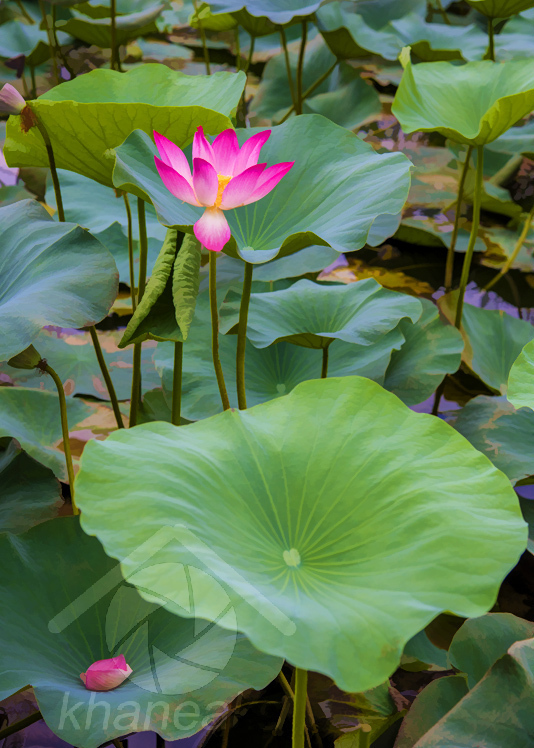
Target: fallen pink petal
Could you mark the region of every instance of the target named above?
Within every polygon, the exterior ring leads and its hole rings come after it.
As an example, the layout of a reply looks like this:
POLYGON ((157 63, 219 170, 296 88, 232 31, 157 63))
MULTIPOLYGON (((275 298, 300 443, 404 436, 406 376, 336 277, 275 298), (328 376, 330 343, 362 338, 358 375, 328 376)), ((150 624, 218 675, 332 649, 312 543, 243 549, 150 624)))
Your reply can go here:
POLYGON ((268 167, 266 163, 258 164, 261 149, 272 133, 269 129, 251 137, 240 148, 234 129, 228 129, 219 134, 211 144, 205 136, 202 127, 198 127, 193 140, 193 172, 182 149, 161 134, 153 132, 159 155, 155 157, 156 168, 167 189, 178 199, 189 204, 206 208, 204 213, 194 226, 195 237, 209 250, 221 251, 232 235, 223 211, 238 208, 257 201, 272 191, 293 166, 294 162, 279 163, 268 167))
POLYGON ((80 674, 81 679, 85 685, 86 689, 92 691, 107 691, 112 690, 122 684, 127 677, 132 673, 132 670, 126 662, 124 655, 119 656, 107 659, 99 660, 90 665, 86 672, 80 674))

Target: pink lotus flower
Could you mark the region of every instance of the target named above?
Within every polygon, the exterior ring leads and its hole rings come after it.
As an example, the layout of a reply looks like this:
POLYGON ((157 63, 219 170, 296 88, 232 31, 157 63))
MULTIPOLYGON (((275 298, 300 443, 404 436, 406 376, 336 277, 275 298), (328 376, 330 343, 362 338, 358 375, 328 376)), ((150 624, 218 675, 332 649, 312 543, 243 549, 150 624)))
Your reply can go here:
POLYGON ((17 115, 20 115, 26 106, 26 102, 19 92, 10 84, 6 83, 0 91, 0 112, 17 115))
POLYGON ((124 655, 120 655, 109 659, 98 660, 89 667, 85 673, 81 673, 80 677, 85 685, 87 690, 96 691, 108 691, 117 687, 132 673, 132 669, 127 665, 124 655))
POLYGON ((229 128, 217 136, 212 144, 206 139, 202 127, 198 127, 193 140, 193 175, 184 152, 166 137, 154 132, 155 143, 161 158, 154 157, 158 172, 168 190, 181 201, 206 208, 202 216, 194 225, 195 236, 208 250, 221 251, 230 238, 231 231, 223 211, 250 204, 266 196, 279 182, 292 167, 295 162, 286 162, 267 167, 266 163, 258 164, 261 149, 271 134, 270 129, 250 137, 240 149, 235 131, 229 128))

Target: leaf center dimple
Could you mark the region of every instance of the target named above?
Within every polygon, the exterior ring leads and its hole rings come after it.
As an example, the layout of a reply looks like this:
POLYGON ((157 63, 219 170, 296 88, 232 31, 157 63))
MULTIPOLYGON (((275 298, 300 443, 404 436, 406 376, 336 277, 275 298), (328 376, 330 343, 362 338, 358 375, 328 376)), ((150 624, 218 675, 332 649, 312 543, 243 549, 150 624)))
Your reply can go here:
POLYGON ((301 558, 299 553, 297 549, 293 548, 289 550, 285 550, 283 553, 283 558, 286 564, 291 567, 295 567, 299 566, 301 562, 301 558))

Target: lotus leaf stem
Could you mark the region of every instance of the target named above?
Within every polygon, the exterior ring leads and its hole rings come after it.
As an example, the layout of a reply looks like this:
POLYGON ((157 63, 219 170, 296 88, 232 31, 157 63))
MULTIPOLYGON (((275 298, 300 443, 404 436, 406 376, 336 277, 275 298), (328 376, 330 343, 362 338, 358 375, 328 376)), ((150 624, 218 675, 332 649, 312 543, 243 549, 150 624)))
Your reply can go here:
POLYGON ((52 144, 46 128, 37 115, 33 111, 36 125, 43 138, 47 152, 57 206, 58 220, 61 222, 65 222, 65 216, 61 192, 52 144))
POLYGON ((238 73, 241 69, 241 55, 239 35, 239 25, 235 29, 235 38, 236 60, 236 70, 238 73))
POLYGON ((120 739, 116 738, 111 741, 115 748, 124 748, 123 744, 120 739))
POLYGON ((458 301, 456 311, 455 325, 459 330, 461 327, 463 307, 465 292, 469 278, 469 275, 479 228, 483 185, 483 167, 484 151, 483 146, 477 146, 477 160, 475 185, 471 231, 467 250, 464 259, 460 283, 458 301))
POLYGON ((307 671, 296 667, 295 674, 294 707, 293 712, 292 748, 304 748, 305 736, 305 723, 307 692, 307 681, 308 675, 307 671))
MULTIPOLYGON (((147 265, 147 246, 148 242, 147 237, 145 203, 143 199, 138 198, 139 245, 140 249, 139 272, 137 302, 139 304, 143 297, 146 285, 147 265)), ((135 426, 137 422, 139 405, 141 400, 141 365, 142 343, 134 343, 133 362, 133 367, 129 423, 130 427, 135 426)))
POLYGON ((124 424, 122 419, 122 415, 120 411, 118 399, 116 393, 103 353, 95 326, 91 325, 89 330, 101 372, 107 387, 118 428, 124 428, 124 424))
POLYGON ((463 198, 465 183, 470 163, 473 146, 469 145, 467 149, 458 187, 458 192, 456 204, 454 224, 450 245, 447 253, 445 275, 445 288, 446 292, 450 291, 452 287, 454 263, 454 258, 455 248, 457 241, 461 211, 461 207, 463 198))
POLYGON ((73 70, 70 66, 67 57, 64 53, 60 44, 57 36, 56 23, 56 6, 53 4, 51 8, 52 12, 52 33, 54 41, 54 47, 58 54, 61 59, 63 65, 69 74, 70 79, 74 79, 76 76, 73 70))
POLYGON ((35 20, 31 17, 25 8, 21 0, 16 0, 16 3, 19 9, 29 25, 33 25, 35 24, 35 20))
POLYGON ((247 56, 246 66, 244 71, 247 75, 248 73, 252 62, 255 46, 255 38, 252 34, 250 35, 251 39, 248 57, 247 56))
POLYGON ((446 25, 451 25, 451 22, 447 14, 447 13, 443 7, 441 0, 436 0, 437 8, 439 13, 442 17, 446 25))
POLYGON ((496 276, 485 286, 484 290, 488 291, 492 288, 508 273, 519 253, 526 239, 534 217, 534 205, 533 205, 525 220, 522 230, 512 253, 496 276))
POLYGON ((116 0, 110 0, 110 21, 111 43, 111 57, 110 64, 111 70, 119 69, 119 64, 117 64, 117 58, 119 57, 117 47, 116 7, 116 0))
POLYGON ((223 372, 219 354, 219 342, 218 338, 219 334, 218 309, 217 300, 216 275, 216 265, 217 257, 215 252, 209 250, 209 288, 212 334, 212 354, 214 367, 218 386, 222 403, 223 410, 228 410, 230 406, 223 372))
POLYGON ((175 342, 174 347, 173 385, 172 394, 171 423, 177 426, 181 425, 181 398, 182 380, 183 358, 183 342, 175 342))
POLYGON ((279 29, 280 37, 285 59, 286 72, 288 80, 292 103, 293 107, 297 106, 296 105, 296 97, 294 83, 290 63, 286 34, 283 26, 280 26, 279 29))
POLYGON ((305 51, 307 40, 307 21, 302 21, 302 36, 297 66, 296 77, 296 105, 295 110, 297 115, 302 114, 303 96, 303 71, 305 51))
POLYGON ((40 720, 43 718, 41 712, 37 711, 14 723, 0 730, 0 741, 22 730, 40 720))
POLYGON ((39 6, 43 20, 43 24, 46 31, 51 52, 55 80, 57 86, 61 82, 60 79, 57 57, 57 53, 52 32, 50 28, 45 6, 44 0, 39 0, 39 6))
POLYGON ((32 87, 31 98, 33 99, 37 97, 37 90, 35 72, 35 67, 32 65, 30 65, 30 71, 32 87))
POLYGON ((202 44, 205 64, 207 74, 211 75, 210 59, 209 55, 209 51, 207 46, 205 30, 202 22, 198 13, 198 5, 197 0, 193 0, 193 4, 198 22, 198 25, 201 37, 202 44))
POLYGON ((328 357, 329 345, 328 345, 322 349, 322 361, 321 378, 327 378, 328 374, 328 357))
MULTIPOLYGON (((338 64, 337 58, 336 61, 303 93, 302 98, 302 102, 308 98, 332 73, 338 64)), ((281 124, 286 121, 289 117, 295 110, 295 106, 291 106, 281 120, 277 124, 281 124)))
POLYGON ((488 47, 484 58, 495 62, 494 30, 494 18, 488 18, 488 47))
POLYGON ((247 325, 253 273, 253 264, 245 262, 243 291, 241 299, 238 329, 236 361, 236 377, 238 404, 240 410, 246 409, 245 366, 246 341, 247 325))
POLYGON ((66 465, 70 487, 71 499, 73 512, 76 515, 80 513, 75 504, 74 485, 74 471, 70 446, 69 437, 69 432, 66 400, 62 382, 58 375, 52 367, 47 364, 43 368, 52 378, 56 386, 59 399, 61 423, 66 465))

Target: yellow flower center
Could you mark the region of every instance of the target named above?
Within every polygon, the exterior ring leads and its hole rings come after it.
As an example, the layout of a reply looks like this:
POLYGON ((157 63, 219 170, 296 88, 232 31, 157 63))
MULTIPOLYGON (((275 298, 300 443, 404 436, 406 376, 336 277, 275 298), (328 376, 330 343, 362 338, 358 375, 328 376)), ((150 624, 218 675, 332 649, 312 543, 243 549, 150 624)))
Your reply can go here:
POLYGON ((231 181, 232 177, 223 175, 218 173, 218 190, 216 199, 215 203, 215 207, 219 207, 221 203, 222 199, 223 192, 227 184, 231 181))

